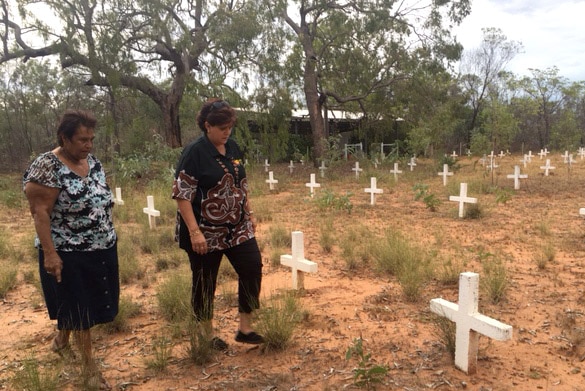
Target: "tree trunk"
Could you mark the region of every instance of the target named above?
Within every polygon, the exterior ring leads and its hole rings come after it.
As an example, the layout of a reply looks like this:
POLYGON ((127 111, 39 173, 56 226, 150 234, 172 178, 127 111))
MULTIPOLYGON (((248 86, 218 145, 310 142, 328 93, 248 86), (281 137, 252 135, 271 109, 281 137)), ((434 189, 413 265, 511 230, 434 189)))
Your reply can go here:
POLYGON ((304 89, 307 105, 312 133, 313 139, 313 151, 312 158, 313 162, 317 167, 324 154, 325 150, 326 136, 325 125, 323 119, 317 86, 317 76, 314 63, 310 58, 306 62, 304 72, 304 89))

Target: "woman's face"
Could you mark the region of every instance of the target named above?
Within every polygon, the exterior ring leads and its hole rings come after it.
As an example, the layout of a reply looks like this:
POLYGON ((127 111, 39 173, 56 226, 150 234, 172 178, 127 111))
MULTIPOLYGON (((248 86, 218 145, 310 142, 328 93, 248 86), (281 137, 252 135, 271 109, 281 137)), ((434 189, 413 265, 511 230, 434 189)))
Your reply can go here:
POLYGON ((93 141, 95 137, 94 129, 88 128, 80 124, 80 127, 76 130, 71 139, 63 138, 63 144, 62 148, 66 150, 67 154, 72 158, 77 160, 81 160, 86 159, 88 155, 91 151, 93 147, 93 141))
POLYGON ((213 126, 206 122, 205 124, 207 131, 207 136, 210 141, 214 146, 219 147, 225 145, 230 137, 233 126, 232 122, 225 124, 213 126))

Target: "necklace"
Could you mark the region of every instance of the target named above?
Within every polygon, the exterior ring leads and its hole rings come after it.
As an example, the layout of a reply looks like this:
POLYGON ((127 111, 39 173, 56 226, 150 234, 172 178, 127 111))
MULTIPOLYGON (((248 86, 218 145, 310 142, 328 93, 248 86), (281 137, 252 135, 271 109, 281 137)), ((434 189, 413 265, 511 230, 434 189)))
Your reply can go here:
MULTIPOLYGON (((235 160, 232 158, 231 160, 232 166, 234 170, 235 182, 235 186, 238 187, 240 186, 239 173, 239 160, 235 160)), ((220 157, 216 156, 216 160, 222 168, 226 174, 229 174, 230 172, 220 157)))

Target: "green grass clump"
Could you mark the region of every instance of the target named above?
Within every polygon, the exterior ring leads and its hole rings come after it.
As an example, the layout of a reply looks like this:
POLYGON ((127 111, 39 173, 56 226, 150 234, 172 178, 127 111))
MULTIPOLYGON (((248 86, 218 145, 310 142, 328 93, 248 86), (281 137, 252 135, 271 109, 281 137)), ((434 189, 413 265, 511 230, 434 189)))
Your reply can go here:
POLYGON ((5 298, 7 293, 16 286, 17 282, 17 267, 4 262, 0 262, 0 299, 5 298))
POLYGON ((288 292, 281 295, 271 296, 269 300, 257 311, 255 324, 258 331, 264 338, 266 342, 265 345, 267 350, 275 350, 280 351, 285 349, 290 343, 294 331, 297 326, 306 316, 301 306, 301 304, 295 292, 288 292))
POLYGON ((38 360, 34 358, 28 358, 23 361, 20 369, 13 380, 13 385, 17 390, 28 391, 56 391, 61 389, 60 378, 59 380, 60 371, 55 368, 42 368, 38 360))
POLYGON ((165 320, 172 323, 180 323, 192 317, 191 294, 191 273, 182 273, 178 271, 173 273, 164 281, 158 286, 156 294, 158 304, 158 308, 165 320))
POLYGON ((129 320, 134 317, 140 314, 141 310, 141 306, 137 303, 132 300, 130 296, 122 296, 120 299, 118 313, 114 320, 111 322, 100 325, 100 329, 102 329, 106 332, 112 334, 112 333, 128 331, 130 330, 129 320))

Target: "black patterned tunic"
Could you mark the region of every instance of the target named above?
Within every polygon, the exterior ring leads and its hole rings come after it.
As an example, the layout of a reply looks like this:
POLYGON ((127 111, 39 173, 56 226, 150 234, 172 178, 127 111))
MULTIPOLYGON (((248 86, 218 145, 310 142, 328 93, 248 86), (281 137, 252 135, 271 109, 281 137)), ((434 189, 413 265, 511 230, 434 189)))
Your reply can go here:
MULTIPOLYGON (((244 167, 241 161, 241 153, 235 141, 230 138, 226 144, 226 155, 221 155, 206 136, 202 136, 185 148, 177 165, 172 190, 172 198, 188 200, 191 202, 199 227, 205 237, 210 251, 224 250, 242 243, 255 237, 247 206, 248 184, 244 167)), ((192 248, 188 230, 181 216, 177 212, 176 238, 183 249, 192 248)))

